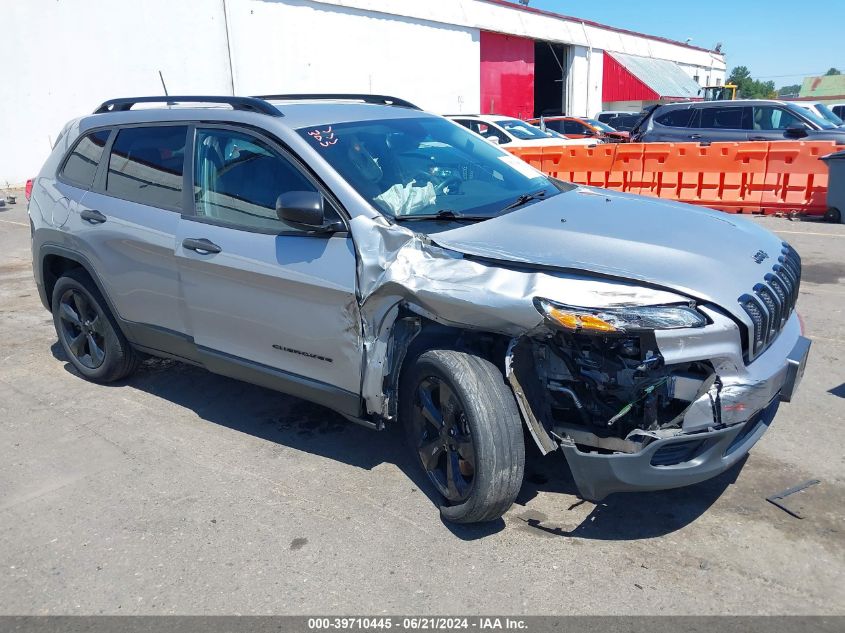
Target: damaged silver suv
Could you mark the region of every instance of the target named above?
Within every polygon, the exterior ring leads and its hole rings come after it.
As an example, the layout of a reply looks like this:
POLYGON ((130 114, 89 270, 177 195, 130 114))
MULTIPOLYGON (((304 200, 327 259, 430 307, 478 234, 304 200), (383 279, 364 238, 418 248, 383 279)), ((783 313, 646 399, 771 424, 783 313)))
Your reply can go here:
POLYGON ((34 185, 30 206, 34 274, 43 303, 51 311, 61 346, 81 376, 103 383, 127 377, 145 355, 175 358, 319 403, 376 430, 397 422, 442 499, 441 512, 447 521, 470 522, 496 519, 508 509, 521 487, 524 466, 523 426, 543 454, 562 450, 582 497, 598 500, 613 492, 655 490, 689 485, 719 474, 739 461, 768 428, 781 402, 792 399, 810 351, 795 311, 801 273, 800 257, 790 246, 750 221, 704 209, 573 185, 552 179, 451 121, 423 112, 401 99, 370 95, 280 95, 272 97, 153 97, 113 100, 67 125, 34 185))

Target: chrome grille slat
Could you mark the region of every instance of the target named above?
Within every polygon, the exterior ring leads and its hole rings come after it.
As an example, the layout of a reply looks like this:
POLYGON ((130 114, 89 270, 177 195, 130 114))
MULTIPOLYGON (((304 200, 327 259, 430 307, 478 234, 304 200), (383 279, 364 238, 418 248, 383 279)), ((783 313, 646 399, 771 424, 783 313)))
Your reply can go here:
POLYGON ((781 252, 770 272, 765 274, 763 280, 754 286, 753 293, 740 296, 738 301, 752 323, 747 336, 746 362, 751 362, 766 349, 775 340, 795 309, 799 294, 801 273, 801 260, 797 252, 785 242, 781 252))

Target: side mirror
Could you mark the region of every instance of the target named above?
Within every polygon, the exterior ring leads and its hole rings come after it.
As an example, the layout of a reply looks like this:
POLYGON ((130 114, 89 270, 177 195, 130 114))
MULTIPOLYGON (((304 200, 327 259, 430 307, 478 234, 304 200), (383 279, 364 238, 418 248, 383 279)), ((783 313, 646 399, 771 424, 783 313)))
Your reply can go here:
POLYGON ((797 123, 790 126, 785 130, 785 136, 792 138, 805 138, 808 134, 808 127, 805 123, 801 122, 802 123, 797 123))
POLYGON ((279 195, 276 201, 276 212, 279 219, 306 230, 330 231, 338 230, 339 226, 336 222, 326 224, 323 196, 319 192, 303 191, 291 191, 279 195))
POLYGON ((492 135, 485 136, 485 139, 494 144, 499 144, 499 140, 498 136, 491 134, 492 135))

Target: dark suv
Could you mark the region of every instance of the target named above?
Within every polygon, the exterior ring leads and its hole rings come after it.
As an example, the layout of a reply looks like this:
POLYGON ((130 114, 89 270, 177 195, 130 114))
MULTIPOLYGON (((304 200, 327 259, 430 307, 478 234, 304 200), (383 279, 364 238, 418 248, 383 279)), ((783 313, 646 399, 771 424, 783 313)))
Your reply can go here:
POLYGON ((635 142, 716 142, 721 141, 832 140, 845 145, 845 128, 836 126, 805 109, 790 103, 770 100, 736 100, 738 101, 690 102, 657 106, 641 120, 631 134, 631 140, 635 142))

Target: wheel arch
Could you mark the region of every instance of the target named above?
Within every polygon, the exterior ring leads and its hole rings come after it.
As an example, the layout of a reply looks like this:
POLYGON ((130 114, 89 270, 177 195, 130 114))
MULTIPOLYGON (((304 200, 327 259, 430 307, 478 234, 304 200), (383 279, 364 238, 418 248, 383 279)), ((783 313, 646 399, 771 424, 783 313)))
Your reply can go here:
POLYGON ((46 307, 52 311, 52 296, 55 285, 59 278, 69 270, 82 269, 95 285, 106 303, 109 310, 119 325, 121 320, 100 279, 90 261, 81 254, 65 247, 53 244, 44 244, 39 251, 40 272, 38 281, 44 289, 46 307))

